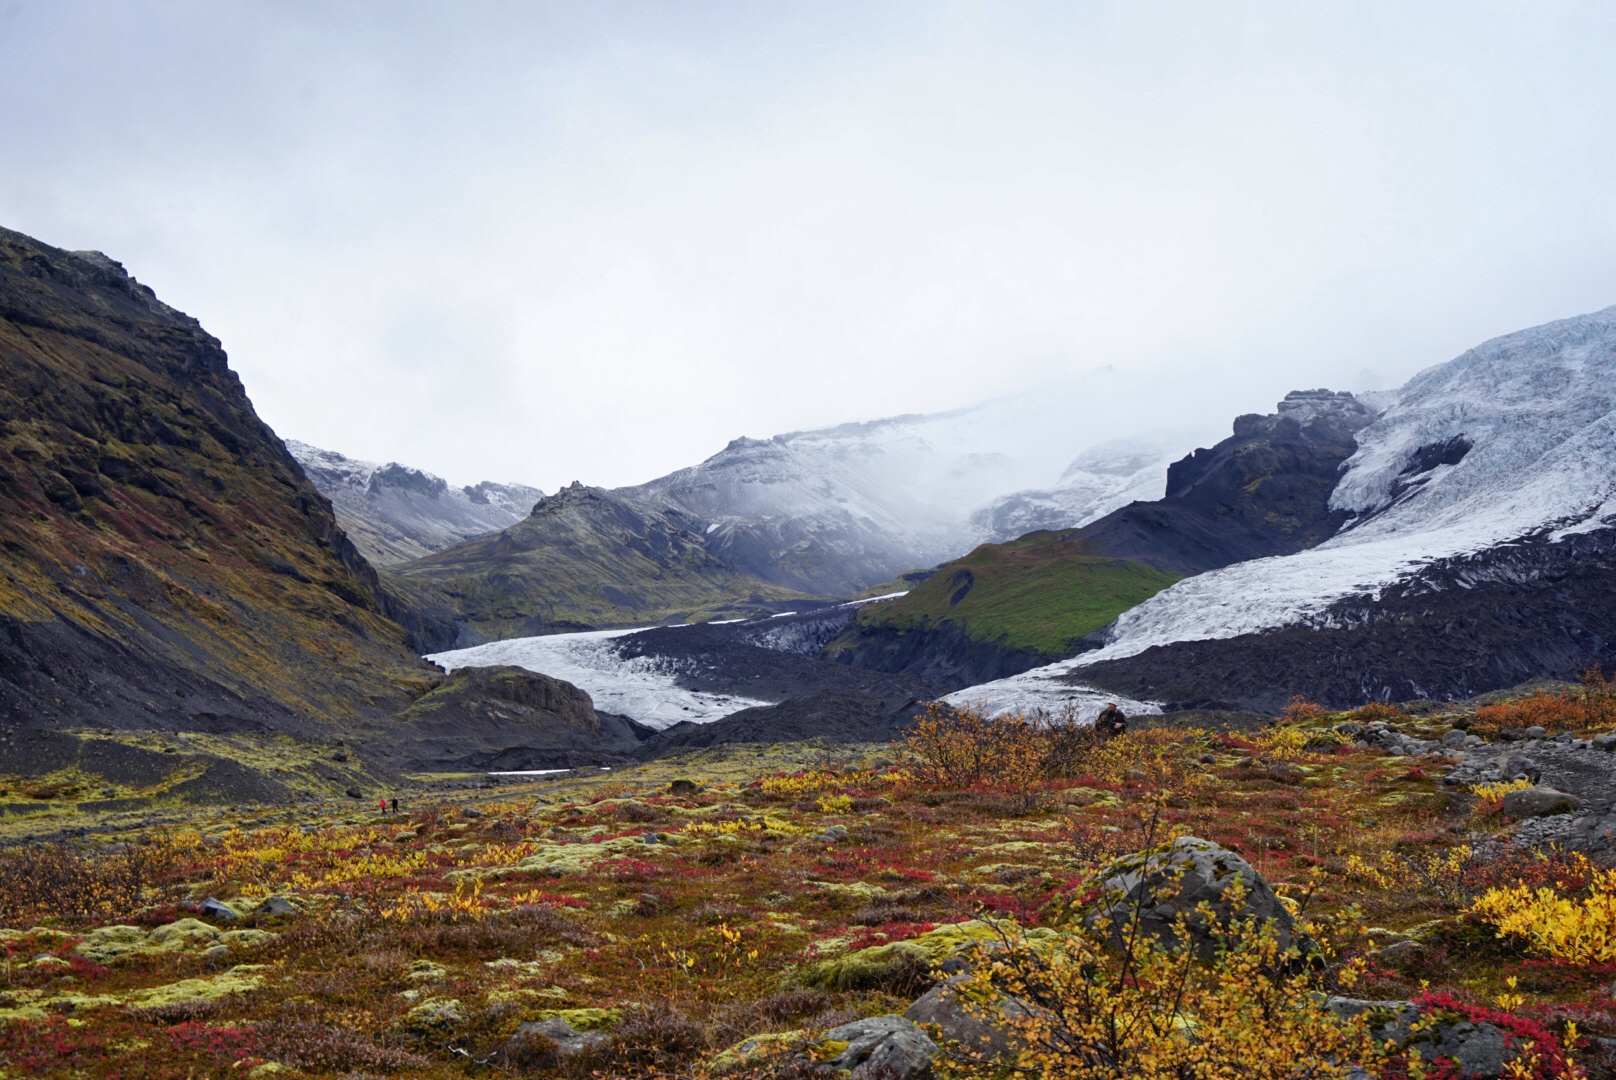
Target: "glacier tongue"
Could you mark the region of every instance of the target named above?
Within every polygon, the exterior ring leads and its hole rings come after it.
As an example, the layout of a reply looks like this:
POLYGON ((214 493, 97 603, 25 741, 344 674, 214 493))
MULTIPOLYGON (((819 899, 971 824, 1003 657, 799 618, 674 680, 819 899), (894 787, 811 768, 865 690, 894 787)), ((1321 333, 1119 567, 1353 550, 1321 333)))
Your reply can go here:
POLYGON ((516 666, 572 683, 590 694, 597 710, 623 715, 659 730, 683 721, 707 723, 743 709, 772 703, 736 695, 692 691, 679 686, 672 671, 652 657, 622 658, 609 641, 644 628, 635 628, 510 639, 429 655, 425 658, 451 671, 459 667, 516 666))

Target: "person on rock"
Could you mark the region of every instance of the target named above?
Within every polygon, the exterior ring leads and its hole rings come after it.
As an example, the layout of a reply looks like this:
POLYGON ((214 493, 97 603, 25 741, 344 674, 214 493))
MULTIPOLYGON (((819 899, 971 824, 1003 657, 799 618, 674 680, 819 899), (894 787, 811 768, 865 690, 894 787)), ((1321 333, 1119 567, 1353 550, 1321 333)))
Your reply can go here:
POLYGON ((1111 701, 1099 715, 1095 722, 1096 729, 1103 739, 1127 733, 1127 717, 1118 707, 1115 701, 1111 701))

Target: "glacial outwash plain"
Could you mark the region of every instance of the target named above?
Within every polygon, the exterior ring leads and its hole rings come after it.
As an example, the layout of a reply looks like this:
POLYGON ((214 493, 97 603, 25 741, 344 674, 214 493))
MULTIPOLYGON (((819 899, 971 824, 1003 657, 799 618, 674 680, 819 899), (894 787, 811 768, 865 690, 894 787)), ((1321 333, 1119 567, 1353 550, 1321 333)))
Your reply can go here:
POLYGON ((1382 394, 1299 387, 1267 412, 1225 418, 1208 446, 1153 432, 1082 447, 1046 487, 1012 487, 982 441, 1004 403, 733 441, 704 461, 635 487, 454 484, 421 468, 284 439, 261 420, 219 341, 108 257, 0 232, 0 1076, 41 1078, 681 1077, 708 1080, 1559 1078, 1616 1077, 1616 308, 1568 317, 1481 343, 1382 394))

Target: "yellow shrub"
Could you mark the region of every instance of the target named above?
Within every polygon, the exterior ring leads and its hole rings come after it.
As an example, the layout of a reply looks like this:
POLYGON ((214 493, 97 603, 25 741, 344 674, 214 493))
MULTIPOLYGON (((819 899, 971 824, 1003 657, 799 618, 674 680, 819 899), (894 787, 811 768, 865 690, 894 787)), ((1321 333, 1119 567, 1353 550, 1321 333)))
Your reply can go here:
POLYGON ((1594 871, 1587 896, 1579 899, 1566 896, 1561 889, 1546 886, 1534 888, 1523 884, 1488 890, 1471 905, 1471 913, 1494 926, 1499 937, 1514 937, 1523 940, 1534 953, 1580 965, 1616 962, 1616 870, 1594 871))
POLYGON ((823 796, 818 800, 819 811, 826 813, 842 814, 850 812, 852 808, 852 797, 845 795, 823 796))

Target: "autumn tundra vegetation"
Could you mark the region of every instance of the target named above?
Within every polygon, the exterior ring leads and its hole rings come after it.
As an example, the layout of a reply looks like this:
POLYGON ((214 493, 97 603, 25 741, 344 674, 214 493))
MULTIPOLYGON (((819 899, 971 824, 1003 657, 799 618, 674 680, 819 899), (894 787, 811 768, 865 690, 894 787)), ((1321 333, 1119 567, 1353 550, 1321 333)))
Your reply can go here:
MULTIPOLYGON (((1443 784, 1465 750, 1535 735, 1589 737, 1616 729, 1616 690, 1595 671, 1584 682, 1461 708, 1423 703, 1331 712, 1297 699, 1273 722, 1218 727, 1158 718, 1108 740, 1060 715, 1004 716, 933 706, 894 744, 745 746, 702 751, 609 774, 575 774, 491 792, 467 787, 395 816, 331 806, 191 811, 171 825, 0 850, 0 935, 6 958, 0 997, 0 1069, 26 1077, 823 1077, 1322 1078, 1593 1077, 1610 1075, 1616 1031, 1616 875, 1599 846, 1540 842, 1505 807, 1529 779, 1443 784), (1393 753, 1367 737, 1390 731, 1438 749, 1393 753)), ((1616 755, 1574 743, 1599 768, 1616 755)))

